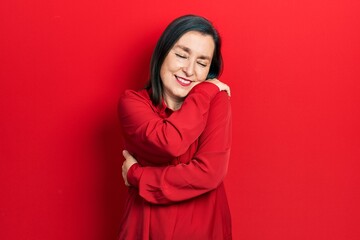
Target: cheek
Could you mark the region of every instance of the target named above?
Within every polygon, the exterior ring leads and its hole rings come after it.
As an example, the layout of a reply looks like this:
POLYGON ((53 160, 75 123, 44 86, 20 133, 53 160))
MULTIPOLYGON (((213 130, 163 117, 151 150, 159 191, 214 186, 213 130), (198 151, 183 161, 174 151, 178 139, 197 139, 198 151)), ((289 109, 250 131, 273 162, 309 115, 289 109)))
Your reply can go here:
POLYGON ((207 76, 209 72, 209 69, 200 69, 198 72, 198 79, 199 81, 203 81, 207 79, 207 76))
POLYGON ((173 56, 167 56, 167 57, 164 62, 163 65, 163 66, 166 70, 167 71, 173 72, 176 71, 181 68, 182 62, 177 59, 173 56))
POLYGON ((164 62, 160 70, 160 77, 163 79, 170 75, 171 75, 173 70, 172 71, 171 66, 171 65, 167 63, 169 62, 164 62))

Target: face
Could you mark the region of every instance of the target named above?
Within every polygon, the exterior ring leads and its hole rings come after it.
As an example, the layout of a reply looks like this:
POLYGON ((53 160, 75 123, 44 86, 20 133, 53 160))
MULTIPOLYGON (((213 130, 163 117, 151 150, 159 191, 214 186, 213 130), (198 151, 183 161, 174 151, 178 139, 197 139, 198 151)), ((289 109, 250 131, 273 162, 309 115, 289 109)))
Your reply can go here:
POLYGON ((183 101, 193 87, 205 80, 208 74, 215 47, 214 40, 210 35, 205 35, 201 32, 191 31, 184 34, 174 45, 166 57, 161 67, 160 74, 163 85, 164 98, 165 102, 169 108, 176 110, 183 101))

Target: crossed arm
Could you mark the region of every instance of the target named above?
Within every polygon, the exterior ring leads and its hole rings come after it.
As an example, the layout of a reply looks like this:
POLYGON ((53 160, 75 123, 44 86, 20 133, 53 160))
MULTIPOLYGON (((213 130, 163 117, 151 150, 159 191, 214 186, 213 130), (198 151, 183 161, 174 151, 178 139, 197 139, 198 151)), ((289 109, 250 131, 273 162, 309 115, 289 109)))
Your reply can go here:
POLYGON ((127 150, 131 153, 136 153, 136 156, 151 161, 155 158, 149 158, 148 155, 156 153, 156 161, 150 163, 158 164, 165 163, 170 159, 181 155, 186 152, 189 146, 198 138, 205 128, 208 116, 211 101, 220 90, 215 84, 206 81, 195 86, 190 92, 183 103, 182 107, 177 111, 173 112, 169 117, 160 116, 153 105, 149 101, 149 99, 134 91, 127 91, 120 100, 119 105, 119 112, 121 125, 123 129, 127 150))
POLYGON ((207 121, 199 137, 199 145, 198 149, 188 164, 183 164, 164 166, 150 166, 144 167, 139 165, 133 157, 126 151, 123 153, 126 160, 123 165, 123 176, 126 184, 132 187, 138 188, 139 194, 147 201, 157 204, 166 204, 179 201, 187 200, 205 193, 214 189, 222 182, 227 171, 230 153, 231 139, 231 111, 229 98, 225 92, 220 92, 214 96, 210 103, 207 114, 207 121))

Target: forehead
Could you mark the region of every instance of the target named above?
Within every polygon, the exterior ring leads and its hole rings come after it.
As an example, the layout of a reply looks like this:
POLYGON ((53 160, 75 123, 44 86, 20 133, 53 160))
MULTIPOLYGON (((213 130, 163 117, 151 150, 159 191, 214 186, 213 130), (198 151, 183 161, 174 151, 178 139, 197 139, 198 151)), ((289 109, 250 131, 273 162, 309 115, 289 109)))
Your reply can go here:
POLYGON ((180 48, 184 50, 186 50, 190 53, 212 57, 215 48, 215 44, 212 36, 207 34, 205 34, 195 31, 189 31, 180 37, 178 41, 174 44, 174 48, 180 48))

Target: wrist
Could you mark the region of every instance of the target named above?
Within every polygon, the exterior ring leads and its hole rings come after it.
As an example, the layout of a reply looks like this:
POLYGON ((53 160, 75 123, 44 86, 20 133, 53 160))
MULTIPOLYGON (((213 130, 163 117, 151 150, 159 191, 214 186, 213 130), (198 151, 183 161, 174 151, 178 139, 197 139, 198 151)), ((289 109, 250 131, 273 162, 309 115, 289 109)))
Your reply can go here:
POLYGON ((143 169, 142 168, 138 163, 134 163, 129 169, 127 173, 127 180, 130 185, 134 187, 138 187, 139 185, 140 178, 142 174, 143 169))

